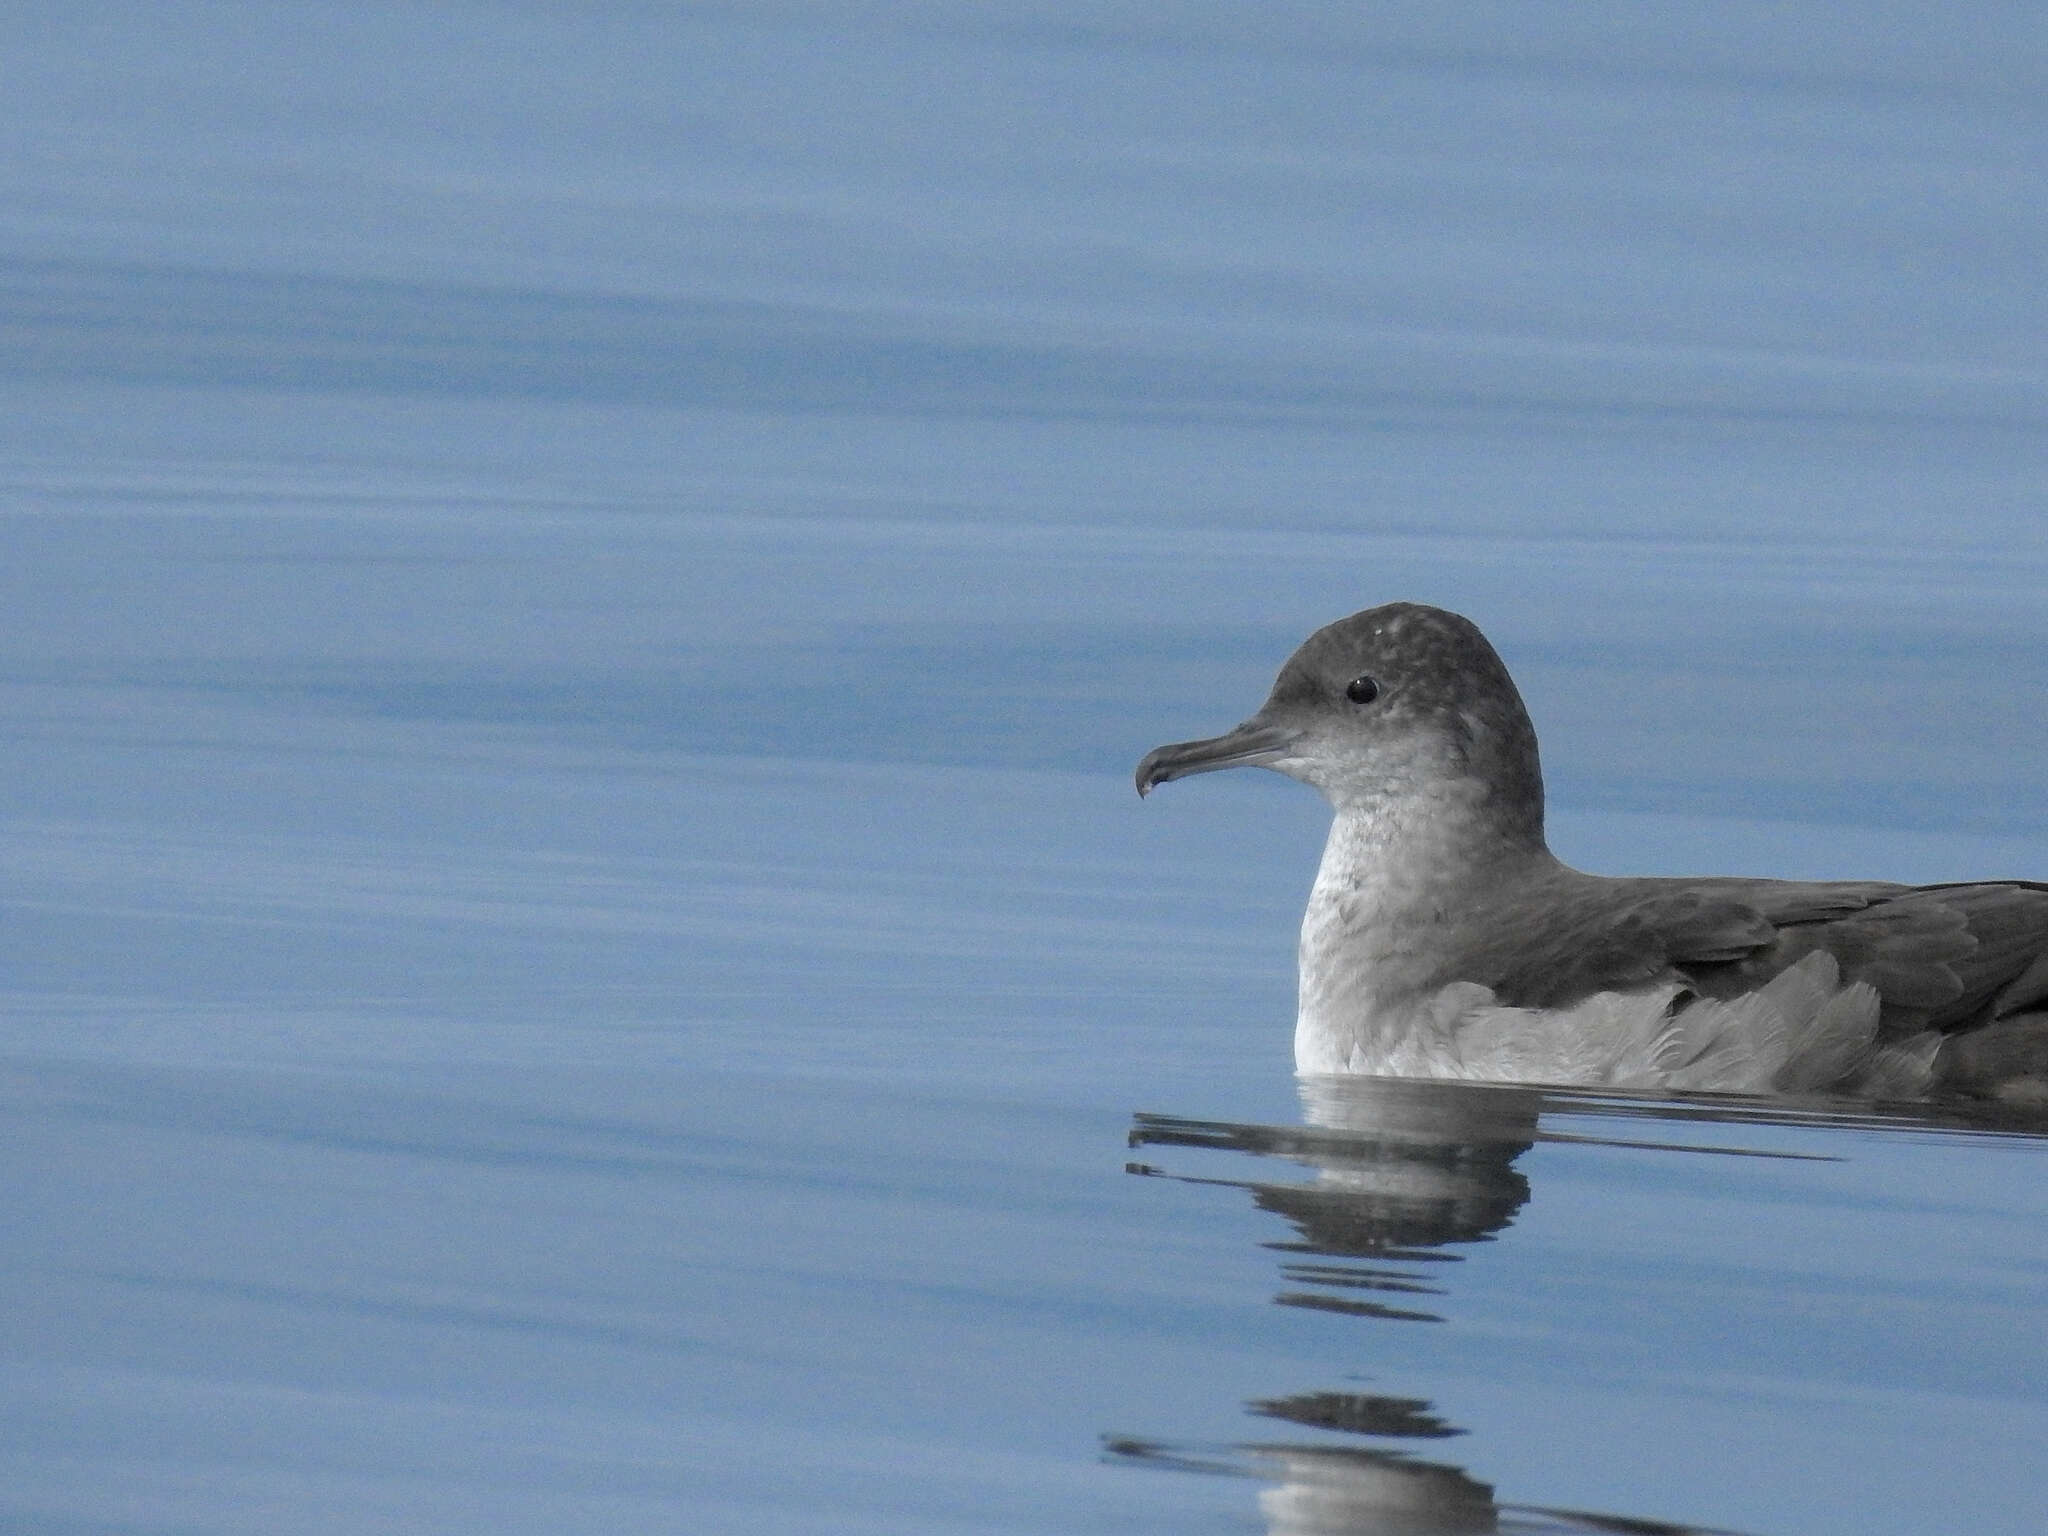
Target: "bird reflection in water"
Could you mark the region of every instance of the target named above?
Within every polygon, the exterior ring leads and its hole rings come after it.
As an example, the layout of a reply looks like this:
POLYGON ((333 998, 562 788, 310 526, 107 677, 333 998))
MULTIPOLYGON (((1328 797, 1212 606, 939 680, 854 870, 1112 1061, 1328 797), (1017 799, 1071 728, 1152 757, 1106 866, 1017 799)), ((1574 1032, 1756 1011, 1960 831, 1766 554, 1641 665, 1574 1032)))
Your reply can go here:
MULTIPOLYGON (((1434 1298, 1446 1295, 1445 1267, 1461 1261, 1460 1246, 1487 1242, 1512 1223, 1531 1191, 1514 1162, 1538 1140, 1554 1139, 1538 1125, 1548 1097, 1538 1090, 1355 1076, 1302 1079, 1306 1125, 1241 1125, 1139 1114, 1130 1136, 1131 1147, 1187 1147, 1280 1158, 1316 1170, 1313 1183, 1191 1178, 1134 1160, 1132 1173, 1240 1188, 1293 1227, 1294 1238, 1265 1245, 1283 1256, 1277 1304, 1384 1321, 1428 1324, 1444 1320, 1434 1298)), ((1351 1443, 1261 1441, 1226 1447, 1186 1448, 1123 1436, 1107 1440, 1108 1455, 1134 1464, 1249 1476, 1269 1484, 1258 1501, 1270 1536, 1449 1536, 1454 1533, 1626 1532, 1683 1536, 1697 1528, 1631 1518, 1501 1503, 1490 1485, 1420 1447, 1436 1448, 1464 1432, 1424 1399, 1321 1389, 1246 1405, 1261 1418, 1351 1437, 1351 1443)))

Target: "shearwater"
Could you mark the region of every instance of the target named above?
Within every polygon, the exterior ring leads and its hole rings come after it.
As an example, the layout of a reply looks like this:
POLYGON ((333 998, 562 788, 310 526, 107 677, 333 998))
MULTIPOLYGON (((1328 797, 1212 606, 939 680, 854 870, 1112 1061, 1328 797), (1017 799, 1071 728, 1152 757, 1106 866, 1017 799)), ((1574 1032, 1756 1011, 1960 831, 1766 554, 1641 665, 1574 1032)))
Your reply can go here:
POLYGON ((1473 622, 1435 607, 1394 602, 1319 629, 1287 660, 1263 708, 1224 736, 1157 747, 1136 768, 1140 795, 1171 779, 1245 764, 1271 768, 1319 789, 1335 815, 1301 928, 1295 1055, 1301 1073, 1355 1073, 1725 1092, 1841 1092, 1886 1097, 1950 1093, 2048 1101, 2048 884, 2016 880, 1913 886, 1874 881, 1802 882, 1759 878, 1608 878, 1568 868, 1547 849, 1537 737, 1507 668, 1473 622))

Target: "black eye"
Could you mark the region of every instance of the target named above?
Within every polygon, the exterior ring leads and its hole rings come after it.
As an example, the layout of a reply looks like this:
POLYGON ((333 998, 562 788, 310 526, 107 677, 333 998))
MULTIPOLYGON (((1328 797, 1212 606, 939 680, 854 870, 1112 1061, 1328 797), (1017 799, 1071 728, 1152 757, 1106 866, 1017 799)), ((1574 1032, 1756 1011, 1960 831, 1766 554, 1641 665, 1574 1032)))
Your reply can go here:
POLYGON ((1372 703, 1380 694, 1380 685, 1372 676, 1361 676, 1352 680, 1345 689, 1346 698, 1359 705, 1372 703))

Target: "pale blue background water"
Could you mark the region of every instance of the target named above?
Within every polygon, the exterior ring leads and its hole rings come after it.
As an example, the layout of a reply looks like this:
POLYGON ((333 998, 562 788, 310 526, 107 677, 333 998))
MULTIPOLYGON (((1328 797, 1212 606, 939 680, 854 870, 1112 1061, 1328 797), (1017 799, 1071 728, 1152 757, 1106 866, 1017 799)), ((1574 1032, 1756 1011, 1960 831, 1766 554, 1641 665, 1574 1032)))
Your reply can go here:
POLYGON ((1322 829, 1312 796, 1256 774, 1131 795, 1139 753, 1240 719, 1302 633, 1366 603, 1416 597, 1472 613, 1515 667, 1544 736, 1559 851, 1596 869, 1943 878, 2048 872, 2039 722, 2048 685, 2046 24, 2031 7, 878 5, 14 6, 0 29, 0 1089, 11 1236, 0 1256, 0 1519, 44 1532, 1374 1530, 1375 1450, 1461 1470, 1427 1530, 1554 1506, 1760 1531, 2032 1531, 2048 1498, 2048 1172, 2039 1138, 1906 1120, 1668 1121, 1645 1105, 1512 1100, 1511 1130, 1463 1131, 1484 1093, 1421 1105, 1490 1180, 1435 1237, 1305 1239, 1272 1183, 1326 1190, 1360 1221, 1386 1171, 1264 1144, 1125 1147, 1134 1112, 1298 1127, 1289 1055, 1292 932, 1322 829), (1329 1392, 1424 1401, 1457 1438, 1307 1428, 1246 1407, 1329 1392), (1332 1310, 1362 1296, 1440 1323, 1332 1310))

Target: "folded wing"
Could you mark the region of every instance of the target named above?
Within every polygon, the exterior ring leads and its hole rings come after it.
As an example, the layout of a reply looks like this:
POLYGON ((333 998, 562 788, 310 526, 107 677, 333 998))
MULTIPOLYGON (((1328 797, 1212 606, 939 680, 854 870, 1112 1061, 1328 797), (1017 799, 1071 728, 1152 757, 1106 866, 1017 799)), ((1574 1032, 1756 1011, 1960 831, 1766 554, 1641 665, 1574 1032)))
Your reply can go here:
POLYGON ((1481 936, 1456 962, 1458 975, 1489 987, 1504 1006, 1539 1009, 1571 1009, 1593 996, 1676 982, 1673 1015, 1697 1002, 1739 1005, 1765 992, 1784 993, 1786 972, 1827 976, 1834 986, 1867 988, 1877 997, 1876 1041, 1898 1041, 1930 1033, 1954 1037, 1944 1075, 1966 1087, 1972 1078, 2048 1073, 2048 886, 2028 881, 1912 886, 1871 882, 1609 879, 1563 870, 1532 901, 1526 889, 1503 901, 1498 921, 1469 926, 1481 936))

